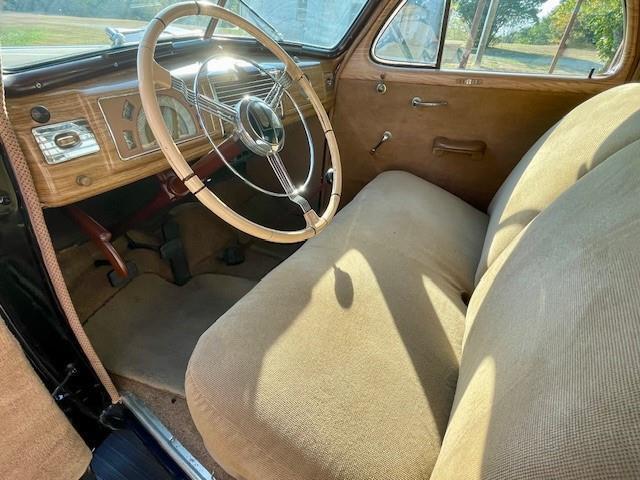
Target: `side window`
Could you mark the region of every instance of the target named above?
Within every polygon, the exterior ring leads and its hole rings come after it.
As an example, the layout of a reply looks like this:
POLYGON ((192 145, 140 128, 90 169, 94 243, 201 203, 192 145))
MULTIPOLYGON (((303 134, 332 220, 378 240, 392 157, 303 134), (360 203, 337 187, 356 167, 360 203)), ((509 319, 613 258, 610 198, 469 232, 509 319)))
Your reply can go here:
POLYGON ((375 59, 383 63, 428 66, 436 66, 440 46, 445 5, 445 0, 403 0, 381 30, 374 44, 372 53, 375 59))
MULTIPOLYGON (((530 74, 582 76, 586 77, 596 74, 607 74, 621 57, 624 34, 624 0, 451 0, 445 39, 440 65, 430 64, 448 70, 467 70, 530 74)), ((409 63, 400 59, 405 49, 395 49, 396 55, 393 59, 378 54, 387 31, 396 21, 393 17, 374 44, 374 57, 388 63, 409 63)), ((443 7, 434 0, 414 0, 405 3, 422 4, 433 11, 443 7)), ((399 21, 397 27, 400 32, 395 38, 403 38, 403 25, 399 21)), ((404 5, 396 9, 396 16, 404 9, 404 5)))

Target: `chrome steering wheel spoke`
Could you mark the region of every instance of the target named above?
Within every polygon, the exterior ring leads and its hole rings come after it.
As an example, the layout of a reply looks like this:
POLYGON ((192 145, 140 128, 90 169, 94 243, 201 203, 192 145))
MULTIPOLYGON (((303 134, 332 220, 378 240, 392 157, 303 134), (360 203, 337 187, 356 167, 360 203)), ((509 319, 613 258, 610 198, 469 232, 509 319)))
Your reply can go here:
POLYGON ((195 77, 192 91, 183 80, 176 77, 170 77, 172 88, 183 96, 190 104, 195 106, 198 120, 202 129, 209 140, 213 148, 230 171, 249 186, 260 192, 273 197, 288 198, 299 206, 305 215, 312 211, 307 200, 300 195, 311 181, 315 163, 315 155, 312 136, 302 111, 288 90, 295 82, 286 69, 280 71, 268 70, 253 60, 243 57, 217 53, 203 60, 195 77), (217 149, 214 135, 208 128, 204 113, 209 113, 229 123, 232 128, 231 134, 245 146, 248 151, 261 158, 267 158, 283 190, 278 192, 262 187, 250 179, 217 149), (279 155, 285 145, 285 130, 282 116, 276 113, 285 95, 293 107, 303 127, 307 142, 309 154, 309 167, 303 184, 296 188, 279 155), (211 63, 223 59, 226 68, 235 61, 240 62, 245 69, 247 63, 257 69, 259 80, 269 79, 272 83, 267 90, 259 86, 254 92, 250 90, 241 97, 233 107, 221 103, 217 97, 216 85, 209 76, 209 72, 218 70, 217 66, 211 63), (210 87, 212 98, 206 93, 200 93, 199 87, 206 84, 210 87))
POLYGON ((278 180, 285 192, 287 197, 301 208, 304 214, 312 210, 310 205, 306 199, 299 193, 299 189, 295 187, 291 178, 278 152, 271 152, 266 157, 278 180))
POLYGON ((285 69, 278 78, 274 79, 274 83, 272 87, 265 97, 265 102, 271 107, 275 109, 279 105, 286 90, 292 86, 294 82, 292 78, 285 69))
POLYGON ((201 93, 196 94, 194 90, 190 89, 183 80, 175 76, 171 76, 171 88, 179 92, 189 104, 205 112, 213 115, 229 123, 235 124, 236 120, 236 113, 233 108, 201 93))
POLYGON ((278 152, 273 152, 268 154, 267 153, 267 158, 278 180, 289 198, 297 194, 296 189, 286 168, 278 152))

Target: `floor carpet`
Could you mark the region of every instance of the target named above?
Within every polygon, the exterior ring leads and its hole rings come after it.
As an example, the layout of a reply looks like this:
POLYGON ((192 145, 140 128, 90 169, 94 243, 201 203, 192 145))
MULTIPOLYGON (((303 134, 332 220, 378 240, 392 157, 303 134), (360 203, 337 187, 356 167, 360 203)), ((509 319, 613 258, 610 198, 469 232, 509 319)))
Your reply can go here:
POLYGON ((242 278, 216 274, 202 274, 191 279, 186 285, 179 287, 154 274, 142 274, 134 279, 111 299, 86 322, 85 329, 98 355, 107 369, 113 373, 156 388, 184 396, 184 377, 189 358, 201 334, 254 286, 256 282, 242 278))

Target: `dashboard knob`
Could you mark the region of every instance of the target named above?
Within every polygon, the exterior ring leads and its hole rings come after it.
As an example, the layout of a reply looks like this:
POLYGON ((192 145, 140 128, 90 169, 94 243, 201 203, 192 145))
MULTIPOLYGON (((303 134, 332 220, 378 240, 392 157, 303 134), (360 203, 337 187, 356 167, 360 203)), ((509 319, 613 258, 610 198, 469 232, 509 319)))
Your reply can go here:
POLYGON ((61 149, 69 149, 74 147, 80 144, 81 140, 79 134, 75 132, 66 132, 58 134, 54 138, 54 143, 61 149))
POLYGON ((89 177, 85 175, 78 175, 76 179, 76 183, 80 186, 89 187, 92 183, 92 179, 89 177))
POLYGON ((46 123, 50 120, 51 116, 49 110, 45 107, 41 105, 37 105, 32 108, 30 112, 32 118, 35 122, 42 123, 46 123))

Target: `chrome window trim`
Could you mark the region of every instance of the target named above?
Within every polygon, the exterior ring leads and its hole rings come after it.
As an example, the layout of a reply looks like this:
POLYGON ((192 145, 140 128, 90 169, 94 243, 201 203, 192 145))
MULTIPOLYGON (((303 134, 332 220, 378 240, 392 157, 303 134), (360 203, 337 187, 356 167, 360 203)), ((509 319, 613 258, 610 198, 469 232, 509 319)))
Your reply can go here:
POLYGON ((378 32, 372 44, 370 51, 371 58, 377 63, 391 66, 410 67, 428 69, 437 69, 444 45, 444 39, 446 32, 444 22, 448 15, 448 8, 450 8, 450 2, 447 0, 442 0, 443 6, 442 16, 440 20, 440 29, 439 48, 436 59, 433 63, 417 62, 382 59, 375 53, 376 47, 382 36, 393 21, 402 8, 407 4, 408 0, 401 0, 387 19, 378 32))

